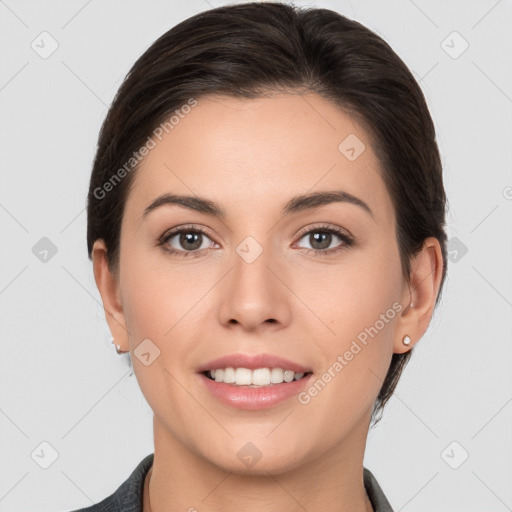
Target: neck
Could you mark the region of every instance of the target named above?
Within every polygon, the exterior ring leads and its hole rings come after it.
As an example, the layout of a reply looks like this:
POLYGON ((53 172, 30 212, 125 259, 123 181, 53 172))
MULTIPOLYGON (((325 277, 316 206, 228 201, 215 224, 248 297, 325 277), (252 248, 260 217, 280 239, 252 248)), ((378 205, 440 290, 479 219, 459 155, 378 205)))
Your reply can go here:
POLYGON ((305 510, 321 510, 325 512, 373 512, 363 481, 363 460, 368 424, 366 420, 335 446, 313 459, 300 463, 295 467, 284 472, 259 474, 243 474, 225 470, 190 450, 171 435, 167 429, 154 416, 154 462, 145 480, 144 499, 144 512, 219 512, 233 512, 241 510, 252 512, 272 511, 301 512, 305 510))

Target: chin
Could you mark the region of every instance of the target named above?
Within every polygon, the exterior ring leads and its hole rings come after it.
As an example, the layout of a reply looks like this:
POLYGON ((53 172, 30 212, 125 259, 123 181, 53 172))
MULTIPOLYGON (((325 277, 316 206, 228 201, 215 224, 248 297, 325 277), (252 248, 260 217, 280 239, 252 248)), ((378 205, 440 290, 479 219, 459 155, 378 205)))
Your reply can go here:
POLYGON ((209 452, 206 457, 211 463, 225 471, 239 475, 269 476, 268 474, 278 475, 295 469, 303 464, 305 459, 298 454, 296 450, 291 446, 287 448, 282 446, 280 451, 268 443, 266 448, 258 449, 257 444, 248 441, 232 450, 224 451, 222 454, 209 452))

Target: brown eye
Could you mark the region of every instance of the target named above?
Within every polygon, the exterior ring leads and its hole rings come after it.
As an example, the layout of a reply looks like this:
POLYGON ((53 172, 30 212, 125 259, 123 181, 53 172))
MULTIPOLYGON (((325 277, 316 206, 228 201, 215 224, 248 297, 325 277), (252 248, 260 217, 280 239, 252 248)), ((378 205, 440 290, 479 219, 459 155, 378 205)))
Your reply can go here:
POLYGON ((202 234, 198 232, 183 232, 179 234, 179 244, 186 250, 196 250, 200 248, 202 240, 202 234))
POLYGON ((319 232, 309 233, 309 241, 313 249, 325 249, 329 248, 330 244, 331 244, 333 235, 331 233, 323 232, 319 232))
POLYGON ((201 254, 203 249, 207 249, 215 244, 206 233, 200 229, 182 228, 165 233, 160 239, 158 245, 163 246, 165 250, 173 254, 182 256, 186 256, 191 253, 195 256, 201 254))
POLYGON ((354 241, 353 238, 346 233, 334 227, 322 227, 311 229, 301 235, 300 240, 305 239, 309 245, 303 248, 311 250, 316 254, 329 254, 353 245, 354 241))

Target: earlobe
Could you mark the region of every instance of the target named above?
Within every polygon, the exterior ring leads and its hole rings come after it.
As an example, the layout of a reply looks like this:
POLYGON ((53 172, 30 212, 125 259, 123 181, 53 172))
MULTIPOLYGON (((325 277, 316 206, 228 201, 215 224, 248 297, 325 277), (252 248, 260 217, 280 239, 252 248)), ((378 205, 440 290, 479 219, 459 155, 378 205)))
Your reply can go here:
POLYGON ((402 312, 400 320, 397 325, 397 331, 394 346, 394 353, 403 353, 408 351, 418 342, 425 332, 429 324, 433 314, 438 293, 441 282, 442 272, 444 263, 440 243, 435 237, 429 237, 424 242, 422 249, 411 261, 410 279, 402 297, 402 303, 407 305, 402 312))
POLYGON ((101 296, 107 322, 116 345, 120 345, 121 351, 129 351, 129 346, 128 335, 124 313, 121 300, 118 277, 109 267, 107 257, 107 249, 103 240, 100 239, 95 241, 92 252, 93 269, 96 284, 101 296))

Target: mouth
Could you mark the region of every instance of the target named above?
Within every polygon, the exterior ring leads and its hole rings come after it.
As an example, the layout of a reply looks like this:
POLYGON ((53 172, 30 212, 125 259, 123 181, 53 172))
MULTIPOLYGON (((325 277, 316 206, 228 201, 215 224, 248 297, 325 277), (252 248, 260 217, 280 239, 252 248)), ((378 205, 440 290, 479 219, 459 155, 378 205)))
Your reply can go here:
POLYGON ((196 369, 200 384, 207 393, 222 404, 232 408, 250 410, 259 410, 276 406, 292 398, 302 391, 309 385, 313 372, 311 367, 307 367, 298 362, 273 354, 260 353, 256 354, 234 353, 206 362, 196 369))
POLYGON ((309 371, 301 372, 296 372, 290 369, 285 369, 277 367, 271 368, 267 367, 252 369, 241 367, 235 368, 231 366, 226 368, 219 368, 208 370, 201 372, 206 378, 214 382, 227 384, 234 387, 257 388, 271 387, 300 380, 308 377, 313 373, 309 371))
POLYGON ((250 369, 242 367, 227 367, 202 371, 197 374, 205 392, 221 404, 230 408, 252 411, 257 411, 274 407, 287 403, 310 385, 313 372, 309 371, 297 373, 291 370, 280 368, 260 368, 250 369))

